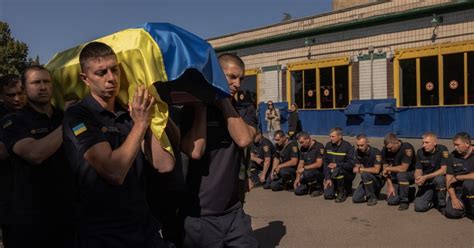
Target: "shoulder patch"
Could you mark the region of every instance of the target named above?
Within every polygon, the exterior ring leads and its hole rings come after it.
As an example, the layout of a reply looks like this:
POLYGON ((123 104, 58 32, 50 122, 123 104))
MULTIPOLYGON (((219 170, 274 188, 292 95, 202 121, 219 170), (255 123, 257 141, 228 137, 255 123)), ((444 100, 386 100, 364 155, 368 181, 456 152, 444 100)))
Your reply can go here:
POLYGON ((443 156, 444 158, 448 158, 449 156, 449 152, 447 151, 443 151, 443 156))
POLYGON ((263 146, 263 148, 264 152, 268 152, 269 150, 269 146, 263 146))
POLYGON ((320 149, 320 154, 323 155, 324 155, 324 149, 322 149, 324 148, 320 149))
POLYGON ((85 132, 86 130, 87 132, 87 128, 84 123, 81 123, 72 128, 72 130, 75 136, 77 136, 85 132))
POLYGON ((411 149, 406 149, 405 152, 406 156, 410 156, 409 157, 413 155, 413 150, 411 149))
POLYGON ((377 162, 381 162, 382 160, 382 156, 380 155, 376 155, 375 159, 376 159, 377 162))
POLYGON ((2 122, 2 128, 4 129, 12 125, 13 123, 14 122, 10 119, 6 120, 3 124, 2 122))
POLYGON ((293 146, 292 149, 293 152, 298 152, 298 147, 297 146, 293 146))

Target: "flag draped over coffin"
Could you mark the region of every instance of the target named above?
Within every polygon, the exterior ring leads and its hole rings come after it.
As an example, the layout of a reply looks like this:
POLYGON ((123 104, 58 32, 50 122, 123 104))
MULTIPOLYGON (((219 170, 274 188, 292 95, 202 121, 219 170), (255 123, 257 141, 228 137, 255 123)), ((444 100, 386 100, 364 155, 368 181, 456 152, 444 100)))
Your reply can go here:
MULTIPOLYGON (((127 104, 131 100, 138 85, 145 85, 158 101, 152 114, 151 128, 153 133, 161 142, 164 148, 171 152, 170 143, 164 131, 168 117, 168 105, 158 95, 153 85, 178 79, 189 69, 193 69, 198 72, 211 87, 219 98, 229 96, 229 91, 226 79, 220 67, 213 48, 209 43, 195 35, 176 26, 168 23, 147 23, 139 27, 123 30, 95 40, 109 45, 117 55, 121 72, 121 84, 118 99, 121 104, 127 104)), ((51 72, 55 86, 53 96, 55 105, 63 107, 64 101, 63 96, 73 92, 81 98, 88 94, 88 89, 79 77, 80 70, 79 57, 80 51, 87 43, 78 46, 56 54, 46 66, 51 72)))

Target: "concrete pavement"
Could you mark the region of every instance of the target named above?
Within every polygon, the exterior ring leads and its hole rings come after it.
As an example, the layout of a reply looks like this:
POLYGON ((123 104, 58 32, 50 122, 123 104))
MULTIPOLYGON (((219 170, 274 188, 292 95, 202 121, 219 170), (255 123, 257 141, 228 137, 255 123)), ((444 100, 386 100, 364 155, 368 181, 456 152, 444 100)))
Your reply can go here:
POLYGON ((335 204, 334 200, 326 200, 322 197, 313 198, 309 196, 297 196, 288 191, 274 192, 270 190, 264 190, 260 187, 253 190, 247 194, 245 210, 252 218, 252 226, 255 234, 262 248, 277 247, 423 247, 445 247, 470 248, 474 247, 474 226, 472 220, 465 218, 457 220, 447 219, 434 209, 424 213, 415 213, 411 203, 408 211, 398 211, 396 206, 388 206, 385 201, 379 201, 376 206, 369 207, 364 203, 354 205, 349 197, 344 203, 335 204))
MULTIPOLYGON (((369 207, 364 203, 354 205, 349 197, 344 203, 337 204, 332 200, 326 200, 322 197, 313 198, 309 196, 297 196, 291 191, 274 192, 257 188, 247 194, 246 199, 245 210, 252 218, 252 226, 262 248, 273 247, 458 247, 474 248, 474 226, 472 220, 465 218, 457 220, 447 219, 434 209, 424 213, 416 213, 411 203, 408 211, 398 211, 396 206, 388 206, 386 201, 379 201, 376 206, 369 207)), ((371 143, 374 147, 381 148, 383 144, 383 138, 370 138, 371 143)), ((412 144, 417 149, 421 147, 421 139, 401 139, 412 144)), ((440 140, 440 143, 446 145, 451 152, 453 148, 451 140, 440 140)), ((313 136, 324 145, 328 140, 327 136, 313 136)), ((357 177, 354 181, 353 188, 358 185, 361 178, 357 177)), ((354 144, 355 137, 345 137, 346 140, 354 144)), ((381 193, 386 193, 384 188, 381 193)))

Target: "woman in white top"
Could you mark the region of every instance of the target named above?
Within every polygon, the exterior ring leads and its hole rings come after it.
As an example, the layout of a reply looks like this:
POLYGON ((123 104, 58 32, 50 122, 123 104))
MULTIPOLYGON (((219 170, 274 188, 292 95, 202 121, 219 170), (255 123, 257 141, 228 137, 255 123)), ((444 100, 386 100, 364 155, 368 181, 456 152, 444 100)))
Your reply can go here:
POLYGON ((265 113, 265 119, 267 122, 267 131, 271 137, 269 138, 273 138, 273 133, 276 131, 281 129, 280 126, 280 114, 278 109, 274 107, 273 102, 268 100, 267 105, 267 109, 265 113))

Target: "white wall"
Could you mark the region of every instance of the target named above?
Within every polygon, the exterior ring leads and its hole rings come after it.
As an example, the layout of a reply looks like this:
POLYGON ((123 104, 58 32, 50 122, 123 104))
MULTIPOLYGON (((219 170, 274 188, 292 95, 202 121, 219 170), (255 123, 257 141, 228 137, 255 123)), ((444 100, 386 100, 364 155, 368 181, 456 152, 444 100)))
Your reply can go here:
MULTIPOLYGON (((269 100, 271 100, 277 102, 281 101, 282 97, 282 93, 280 89, 280 95, 278 92, 278 71, 274 70, 276 71, 271 71, 263 72, 258 74, 258 101, 261 102, 265 102, 269 100)), ((280 80, 280 86, 282 82, 280 80)))
MULTIPOLYGON (((387 99, 387 65, 386 59, 377 59, 373 61, 373 79, 374 99, 387 99)), ((364 60, 359 62, 359 94, 361 100, 366 100, 371 98, 371 60, 364 60)))

